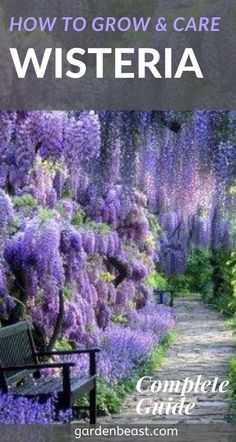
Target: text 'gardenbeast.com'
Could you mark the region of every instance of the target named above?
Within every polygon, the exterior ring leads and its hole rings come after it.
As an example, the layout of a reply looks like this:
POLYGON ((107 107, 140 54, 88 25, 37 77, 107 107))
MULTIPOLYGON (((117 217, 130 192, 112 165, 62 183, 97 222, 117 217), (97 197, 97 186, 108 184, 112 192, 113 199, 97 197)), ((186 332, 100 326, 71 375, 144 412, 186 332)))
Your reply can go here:
POLYGON ((88 428, 75 428, 74 433, 75 439, 81 439, 87 437, 93 438, 96 437, 178 437, 178 428, 167 428, 161 427, 157 428, 152 428, 147 426, 143 427, 132 427, 132 428, 116 426, 111 428, 107 427, 100 426, 95 428, 90 427, 88 428))

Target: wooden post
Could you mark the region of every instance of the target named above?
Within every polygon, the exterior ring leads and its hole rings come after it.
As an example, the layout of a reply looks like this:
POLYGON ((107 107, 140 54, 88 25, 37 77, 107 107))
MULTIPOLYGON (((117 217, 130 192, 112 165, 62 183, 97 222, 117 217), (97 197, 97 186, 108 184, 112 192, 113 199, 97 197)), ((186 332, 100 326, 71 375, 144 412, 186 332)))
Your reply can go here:
POLYGON ((72 403, 71 402, 71 393, 70 374, 70 367, 66 366, 64 366, 62 370, 63 378, 63 407, 66 408, 71 408, 72 403))
MULTIPOLYGON (((96 424, 97 409, 96 394, 96 377, 94 379, 94 388, 90 391, 89 396, 90 420, 90 424, 96 424)), ((91 352, 90 355, 90 376, 96 376, 96 353, 95 352, 91 352)))

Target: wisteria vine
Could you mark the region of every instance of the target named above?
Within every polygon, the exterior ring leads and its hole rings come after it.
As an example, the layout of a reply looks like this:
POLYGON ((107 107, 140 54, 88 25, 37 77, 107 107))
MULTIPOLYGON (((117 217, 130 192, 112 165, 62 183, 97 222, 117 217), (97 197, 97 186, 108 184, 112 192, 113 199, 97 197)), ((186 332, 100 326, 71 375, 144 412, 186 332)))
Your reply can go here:
MULTIPOLYGON (((50 348, 55 345, 102 345, 104 353, 99 373, 106 379, 112 381, 129 375, 135 361, 144 358, 159 341, 164 332, 174 324, 173 312, 155 306, 148 276, 158 264, 160 270, 170 275, 184 273, 189 249, 193 243, 213 250, 220 246, 232 247, 232 215, 235 211, 235 196, 229 190, 234 181, 236 162, 235 136, 236 112, 61 112, 31 111, 27 112, 0 112, 0 319, 3 326, 22 318, 22 310, 17 303, 17 299, 25 305, 26 313, 30 315, 39 339, 39 345, 50 348), (125 341, 127 357, 121 363, 115 359, 112 348, 124 348, 125 341)), ((79 367, 83 370, 83 360, 79 367)))

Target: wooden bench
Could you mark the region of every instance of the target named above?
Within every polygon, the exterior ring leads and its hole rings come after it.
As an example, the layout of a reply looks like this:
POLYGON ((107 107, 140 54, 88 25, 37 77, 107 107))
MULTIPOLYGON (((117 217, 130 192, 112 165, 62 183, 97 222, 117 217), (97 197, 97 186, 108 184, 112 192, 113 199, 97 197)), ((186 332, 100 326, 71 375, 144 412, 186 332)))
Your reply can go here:
POLYGON ((161 289, 154 289, 154 296, 157 302, 157 304, 165 304, 170 306, 173 307, 174 303, 174 292, 172 291, 161 289), (169 296, 169 299, 167 303, 166 303, 164 298, 166 294, 167 295, 169 296))
POLYGON ((37 397, 43 401, 56 392, 58 395, 57 410, 71 408, 78 409, 75 401, 85 393, 89 393, 89 403, 90 423, 95 425, 96 421, 96 354, 101 350, 97 349, 82 349, 67 351, 37 352, 35 346, 30 328, 26 320, 12 325, 0 328, 0 389, 4 392, 10 392, 15 396, 23 396, 28 398, 37 397), (71 375, 70 369, 76 364, 72 362, 46 362, 41 363, 38 358, 42 357, 46 358, 56 355, 80 355, 88 353, 90 364, 88 376, 71 375), (60 368, 63 376, 53 376, 49 375, 42 376, 41 370, 47 368, 60 368))

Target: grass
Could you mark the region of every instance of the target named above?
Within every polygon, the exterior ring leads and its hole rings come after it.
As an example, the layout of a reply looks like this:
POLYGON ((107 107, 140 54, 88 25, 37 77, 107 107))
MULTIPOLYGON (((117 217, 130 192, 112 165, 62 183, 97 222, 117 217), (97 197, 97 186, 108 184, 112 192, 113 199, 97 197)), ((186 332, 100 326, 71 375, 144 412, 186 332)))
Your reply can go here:
POLYGON ((230 320, 230 323, 228 320, 227 326, 231 326, 234 332, 234 340, 235 350, 230 362, 229 377, 228 376, 230 383, 230 409, 229 407, 230 422, 235 424, 236 422, 236 318, 230 320))

